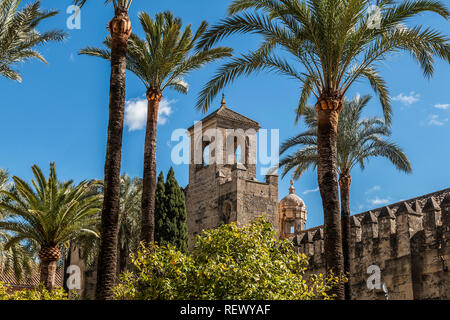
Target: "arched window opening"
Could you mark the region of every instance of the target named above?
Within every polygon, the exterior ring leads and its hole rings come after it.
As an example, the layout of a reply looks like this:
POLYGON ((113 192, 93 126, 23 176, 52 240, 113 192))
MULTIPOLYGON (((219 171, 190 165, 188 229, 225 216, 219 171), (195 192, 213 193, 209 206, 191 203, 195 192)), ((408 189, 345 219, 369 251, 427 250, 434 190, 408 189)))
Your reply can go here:
POLYGON ((295 229, 294 222, 290 221, 285 221, 285 225, 284 223, 285 229, 285 233, 288 234, 293 234, 295 233, 295 229))
POLYGON ((235 152, 235 163, 238 163, 243 164, 243 159, 242 150, 240 145, 238 145, 235 152))
POLYGON ((203 152, 203 166, 208 166, 210 163, 210 148, 209 144, 205 146, 203 152))

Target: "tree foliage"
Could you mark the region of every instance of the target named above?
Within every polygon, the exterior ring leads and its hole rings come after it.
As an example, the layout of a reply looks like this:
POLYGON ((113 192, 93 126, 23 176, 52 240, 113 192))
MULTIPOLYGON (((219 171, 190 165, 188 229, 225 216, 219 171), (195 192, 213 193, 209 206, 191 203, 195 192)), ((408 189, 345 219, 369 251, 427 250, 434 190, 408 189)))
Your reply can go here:
POLYGON ((57 179, 55 164, 50 163, 50 176, 46 179, 40 168, 36 164, 32 168, 34 175, 31 185, 18 177, 13 177, 15 188, 14 192, 2 190, 0 192, 4 197, 0 203, 0 207, 9 214, 0 223, 0 229, 8 231, 13 234, 9 239, 6 245, 7 248, 24 240, 31 242, 42 248, 44 246, 58 246, 85 234, 99 235, 96 229, 100 207, 102 196, 95 194, 91 195, 87 194, 91 185, 97 181, 83 181, 74 187, 73 181, 61 182, 57 179))
POLYGON ((179 250, 183 252, 187 252, 188 246, 187 217, 184 192, 180 187, 175 177, 175 173, 172 167, 171 167, 167 175, 166 181, 164 184, 164 177, 161 171, 159 176, 156 190, 155 209, 155 241, 162 245, 170 244, 174 246, 179 250))
MULTIPOLYGON (((123 272, 122 268, 127 269, 130 252, 137 252, 139 244, 139 238, 141 217, 140 208, 140 201, 142 190, 142 180, 139 178, 132 178, 125 174, 121 174, 120 201, 120 205, 118 235, 118 258, 119 266, 118 271, 123 272)), ((99 252, 100 238, 94 235, 88 234, 84 234, 70 243, 76 247, 81 249, 81 256, 88 269, 94 268, 97 261, 97 257, 99 252)), ((98 189, 92 191, 93 194, 103 194, 103 181, 98 181, 98 189)))
POLYGON ((60 287, 56 288, 50 292, 42 285, 35 289, 22 290, 18 291, 11 291, 9 286, 4 284, 0 282, 0 301, 9 300, 68 300, 68 294, 60 287))
POLYGON ((339 281, 336 277, 319 275, 306 276, 305 272, 308 264, 306 256, 295 252, 291 242, 275 240, 275 232, 270 223, 260 217, 248 225, 241 227, 235 224, 225 224, 216 229, 203 231, 196 239, 196 244, 192 253, 184 254, 171 245, 163 246, 153 244, 149 247, 142 247, 133 260, 136 272, 123 274, 119 285, 114 289, 117 299, 212 299, 290 299, 299 300, 331 298, 327 293, 331 287, 339 281))
POLYGON ((228 9, 229 16, 210 28, 199 42, 199 48, 208 48, 230 35, 252 33, 262 36, 263 42, 259 48, 234 58, 220 68, 216 74, 205 86, 198 98, 197 108, 205 111, 220 90, 241 76, 246 76, 264 71, 274 72, 288 77, 299 82, 301 89, 298 110, 300 116, 310 96, 314 95, 318 100, 327 97, 342 98, 356 81, 367 80, 380 100, 386 123, 390 125, 391 113, 391 104, 387 85, 379 72, 380 65, 388 56, 402 51, 410 54, 422 69, 425 77, 433 76, 435 57, 450 63, 450 49, 448 36, 429 27, 414 24, 412 18, 426 12, 434 13, 448 20, 450 11, 439 0, 413 0, 403 1, 381 0, 372 1, 360 0, 234 0, 228 9), (372 4, 378 5, 379 11, 370 10, 372 4), (373 24, 374 18, 380 21, 378 26, 373 24))
POLYGON ((165 195, 165 180, 163 172, 161 171, 158 177, 156 188, 155 197, 155 232, 154 237, 156 242, 160 244, 165 244, 165 239, 169 238, 166 227, 168 223, 165 195))
MULTIPOLYGON (((127 56, 127 69, 134 73, 143 83, 147 89, 157 89, 163 91, 166 87, 184 94, 188 93, 188 85, 182 78, 193 71, 201 68, 207 64, 223 58, 231 56, 232 49, 225 47, 219 47, 197 51, 193 51, 199 39, 206 32, 208 25, 204 20, 194 34, 189 24, 182 31, 182 20, 173 16, 171 12, 157 13, 154 20, 148 13, 140 12, 139 19, 146 36, 145 39, 141 39, 134 33, 129 37, 127 56)), ((107 37, 104 44, 108 49, 89 47, 79 51, 82 54, 99 57, 107 60, 111 60, 111 37, 107 37)))
POLYGON ((40 23, 49 18, 54 16, 59 12, 42 10, 39 1, 27 5, 23 8, 19 10, 18 8, 22 0, 0 0, 0 76, 21 82, 22 78, 19 72, 13 69, 15 65, 33 59, 37 59, 45 63, 45 59, 35 48, 39 46, 54 41, 61 41, 66 38, 66 34, 59 30, 53 30, 41 33, 37 29, 40 23))
MULTIPOLYGON (((24 275, 31 272, 36 265, 35 259, 36 261, 37 254, 36 247, 29 243, 17 243, 5 248, 11 236, 11 233, 0 230, 0 272, 4 272, 13 271, 17 279, 23 279, 24 275)), ((0 169, 0 190, 13 191, 13 185, 9 182, 10 177, 8 172, 6 170, 0 169)), ((4 219, 7 213, 0 208, 0 220, 4 219)), ((0 195, 0 199, 4 199, 4 195, 0 195)))
MULTIPOLYGON (((390 130, 382 119, 374 117, 362 118, 362 112, 364 108, 370 100, 370 96, 366 95, 361 97, 357 96, 351 101, 344 99, 343 108, 339 115, 337 142, 337 170, 339 175, 346 174, 350 174, 353 167, 359 165, 363 171, 369 159, 379 157, 388 159, 397 169, 408 173, 412 171, 410 163, 407 156, 399 146, 388 139, 391 134, 390 130)), ((284 157, 280 160, 280 165, 283 169, 282 174, 284 176, 293 169, 293 178, 298 179, 307 170, 312 167, 317 167, 318 154, 317 145, 317 113, 314 107, 308 106, 304 108, 304 115, 303 120, 308 130, 288 139, 281 145, 280 155, 295 147, 303 147, 291 154, 284 157)))

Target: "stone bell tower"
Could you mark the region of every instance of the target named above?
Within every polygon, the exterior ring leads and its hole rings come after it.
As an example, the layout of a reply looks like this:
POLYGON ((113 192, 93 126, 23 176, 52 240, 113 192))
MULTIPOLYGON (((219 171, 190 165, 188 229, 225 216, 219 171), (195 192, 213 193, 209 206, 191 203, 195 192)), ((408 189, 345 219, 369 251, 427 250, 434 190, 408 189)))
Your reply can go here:
POLYGON ((194 237, 205 229, 215 228, 224 223, 236 222, 240 224, 247 224, 259 215, 265 215, 278 231, 278 176, 274 174, 266 176, 265 182, 261 182, 256 179, 256 136, 260 127, 258 123, 230 109, 226 105, 225 97, 223 96, 220 108, 207 116, 188 129, 190 144, 189 184, 186 190, 186 199, 189 245, 192 249, 194 237))

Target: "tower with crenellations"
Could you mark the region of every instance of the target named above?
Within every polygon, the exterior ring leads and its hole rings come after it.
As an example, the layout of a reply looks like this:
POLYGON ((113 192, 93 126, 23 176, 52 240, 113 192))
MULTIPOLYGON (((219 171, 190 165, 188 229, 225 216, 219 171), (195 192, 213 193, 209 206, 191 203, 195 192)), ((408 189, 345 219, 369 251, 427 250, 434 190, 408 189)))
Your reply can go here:
POLYGON ((232 110, 226 106, 225 96, 219 108, 188 129, 188 134, 190 141, 189 183, 186 189, 186 201, 189 242, 189 247, 192 248, 195 236, 205 229, 217 228, 222 223, 236 222, 240 224, 247 224, 259 215, 264 215, 278 229, 278 176, 274 174, 267 174, 264 181, 258 181, 256 177, 256 135, 260 127, 258 123, 232 110))

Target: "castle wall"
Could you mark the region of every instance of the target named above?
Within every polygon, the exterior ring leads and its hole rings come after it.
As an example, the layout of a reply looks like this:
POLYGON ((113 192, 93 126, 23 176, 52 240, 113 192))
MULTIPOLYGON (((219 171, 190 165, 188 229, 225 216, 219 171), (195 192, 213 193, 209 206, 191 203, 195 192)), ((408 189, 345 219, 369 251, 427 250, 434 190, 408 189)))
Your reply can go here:
MULTIPOLYGON (((381 271, 381 283, 385 283, 388 290, 389 299, 450 299, 450 274, 449 270, 450 252, 450 205, 448 200, 444 201, 445 196, 450 200, 450 188, 440 192, 364 213, 352 217, 351 225, 352 239, 350 250, 350 260, 351 282, 353 299, 386 299, 384 292, 380 290, 369 290, 367 286, 367 279, 371 276, 367 272, 367 268, 372 265, 378 266, 381 271)), ((300 233, 293 239, 297 250, 306 254, 310 262, 309 273, 326 273, 325 261, 323 251, 323 227, 317 227, 300 233)))

